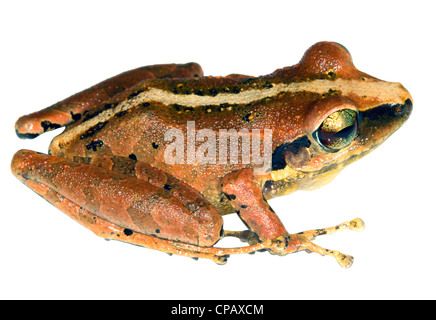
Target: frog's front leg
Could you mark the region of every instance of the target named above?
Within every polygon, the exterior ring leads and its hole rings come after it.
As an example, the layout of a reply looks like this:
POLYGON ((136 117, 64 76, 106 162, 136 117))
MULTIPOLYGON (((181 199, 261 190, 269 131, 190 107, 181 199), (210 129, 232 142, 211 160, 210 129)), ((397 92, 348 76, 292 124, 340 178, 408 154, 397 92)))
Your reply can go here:
MULTIPOLYGON (((338 231, 348 229, 356 231, 361 231, 364 227, 363 221, 359 218, 328 228, 307 231, 296 234, 289 234, 275 213, 262 195, 262 188, 257 182, 252 170, 247 169, 229 173, 223 180, 223 190, 238 215, 251 231, 254 234, 258 237, 260 243, 268 241, 274 245, 268 249, 271 253, 281 255, 302 251, 313 252, 334 257, 342 267, 349 268, 353 261, 353 257, 339 252, 335 250, 329 250, 321 247, 312 242, 316 237, 321 235, 332 234, 338 231)), ((238 232, 233 232, 225 231, 224 235, 237 237, 252 244, 254 243, 253 238, 251 233, 246 231, 238 232)))

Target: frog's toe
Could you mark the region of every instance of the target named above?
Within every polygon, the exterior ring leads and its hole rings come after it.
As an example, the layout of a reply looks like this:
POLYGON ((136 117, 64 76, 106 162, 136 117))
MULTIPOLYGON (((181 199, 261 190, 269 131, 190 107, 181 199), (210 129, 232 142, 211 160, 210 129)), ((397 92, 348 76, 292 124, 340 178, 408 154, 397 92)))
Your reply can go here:
POLYGON ((312 240, 319 236, 324 235, 331 235, 339 231, 343 230, 362 231, 365 229, 365 224, 363 220, 359 218, 355 218, 355 219, 348 221, 342 223, 335 226, 325 228, 306 231, 299 233, 300 234, 307 238, 307 239, 312 240))
POLYGON ((285 236, 279 236, 271 241, 272 246, 271 250, 273 251, 271 252, 275 252, 279 253, 283 251, 288 247, 289 243, 289 237, 285 236))
POLYGON ((227 255, 225 256, 214 256, 212 259, 215 263, 219 265, 223 265, 226 264, 229 256, 227 255))
POLYGON ((364 230, 365 228, 365 224, 363 220, 359 218, 356 218, 350 221, 350 225, 349 229, 353 231, 357 231, 360 232, 364 230))
POLYGON ((333 234, 338 231, 347 229, 355 231, 364 231, 365 225, 362 219, 357 218, 350 221, 345 222, 332 227, 325 228, 306 231, 297 234, 293 234, 286 238, 286 242, 281 242, 280 237, 271 241, 271 248, 270 253, 278 255, 284 255, 295 252, 304 251, 310 253, 314 252, 324 256, 328 255, 334 257, 339 264, 344 268, 349 268, 353 264, 354 258, 351 256, 335 250, 326 249, 312 242, 317 236, 329 234, 333 234))
POLYGON ((351 267, 354 261, 354 257, 352 256, 340 253, 336 256, 337 263, 338 262, 342 268, 347 268, 351 267))

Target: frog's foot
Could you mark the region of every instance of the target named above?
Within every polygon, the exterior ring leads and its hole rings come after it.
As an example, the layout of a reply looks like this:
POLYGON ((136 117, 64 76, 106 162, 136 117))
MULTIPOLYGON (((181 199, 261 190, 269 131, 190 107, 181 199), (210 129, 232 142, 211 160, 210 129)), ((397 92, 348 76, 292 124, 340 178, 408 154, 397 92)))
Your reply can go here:
POLYGON ((311 230, 291 235, 288 237, 280 237, 273 241, 279 249, 269 251, 273 254, 282 255, 302 251, 304 250, 309 253, 315 252, 323 256, 327 255, 334 257, 339 264, 344 268, 349 268, 352 264, 354 259, 352 256, 344 254, 338 251, 326 249, 312 242, 317 236, 334 234, 336 232, 342 230, 363 231, 365 226, 363 220, 358 218, 345 222, 335 226, 326 228, 311 230))

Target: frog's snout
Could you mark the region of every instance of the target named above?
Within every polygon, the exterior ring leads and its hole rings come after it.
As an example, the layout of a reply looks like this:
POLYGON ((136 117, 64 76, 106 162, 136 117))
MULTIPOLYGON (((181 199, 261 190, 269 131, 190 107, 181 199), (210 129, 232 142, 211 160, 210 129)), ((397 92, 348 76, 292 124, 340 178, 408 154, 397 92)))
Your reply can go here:
POLYGON ((376 121, 380 123, 388 123, 393 121, 400 124, 404 123, 409 117, 411 113, 413 108, 411 99, 407 98, 403 104, 385 104, 373 109, 366 111, 362 113, 363 118, 367 118, 369 120, 376 121))

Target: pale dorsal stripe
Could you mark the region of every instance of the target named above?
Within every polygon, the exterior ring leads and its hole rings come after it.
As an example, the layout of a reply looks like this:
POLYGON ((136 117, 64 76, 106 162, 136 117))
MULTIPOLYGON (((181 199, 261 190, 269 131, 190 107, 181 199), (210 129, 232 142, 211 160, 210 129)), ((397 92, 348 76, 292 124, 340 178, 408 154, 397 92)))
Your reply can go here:
POLYGON ((392 103, 404 103, 401 98, 404 90, 401 84, 381 81, 368 80, 364 81, 360 80, 348 80, 338 79, 333 81, 320 79, 306 82, 283 84, 274 84, 273 87, 265 89, 253 89, 236 93, 221 93, 215 96, 198 96, 194 94, 186 95, 176 94, 156 88, 152 88, 138 96, 138 100, 144 101, 155 101, 167 105, 177 104, 188 107, 197 107, 207 105, 219 105, 224 103, 233 104, 246 104, 269 97, 275 96, 282 92, 289 92, 293 93, 303 91, 322 94, 334 90, 341 91, 344 96, 353 93, 359 96, 372 97, 377 97, 380 101, 393 100, 392 103))
POLYGON ((176 104, 187 107, 194 107, 225 104, 245 104, 260 100, 269 97, 273 97, 282 92, 287 92, 294 93, 302 91, 311 92, 320 94, 327 93, 331 90, 341 91, 344 96, 351 94, 363 97, 374 98, 384 103, 404 103, 404 95, 406 91, 401 84, 397 83, 386 82, 378 80, 345 80, 341 79, 331 80, 320 79, 306 82, 286 83, 274 84, 272 88, 258 89, 251 89, 237 93, 221 93, 214 96, 200 96, 193 94, 177 94, 164 90, 156 88, 151 88, 139 94, 131 100, 126 100, 117 105, 117 107, 102 112, 97 116, 86 121, 80 124, 56 138, 56 142, 60 144, 69 141, 75 136, 80 135, 99 123, 105 121, 118 112, 125 111, 141 103, 154 101, 168 106, 176 104))

